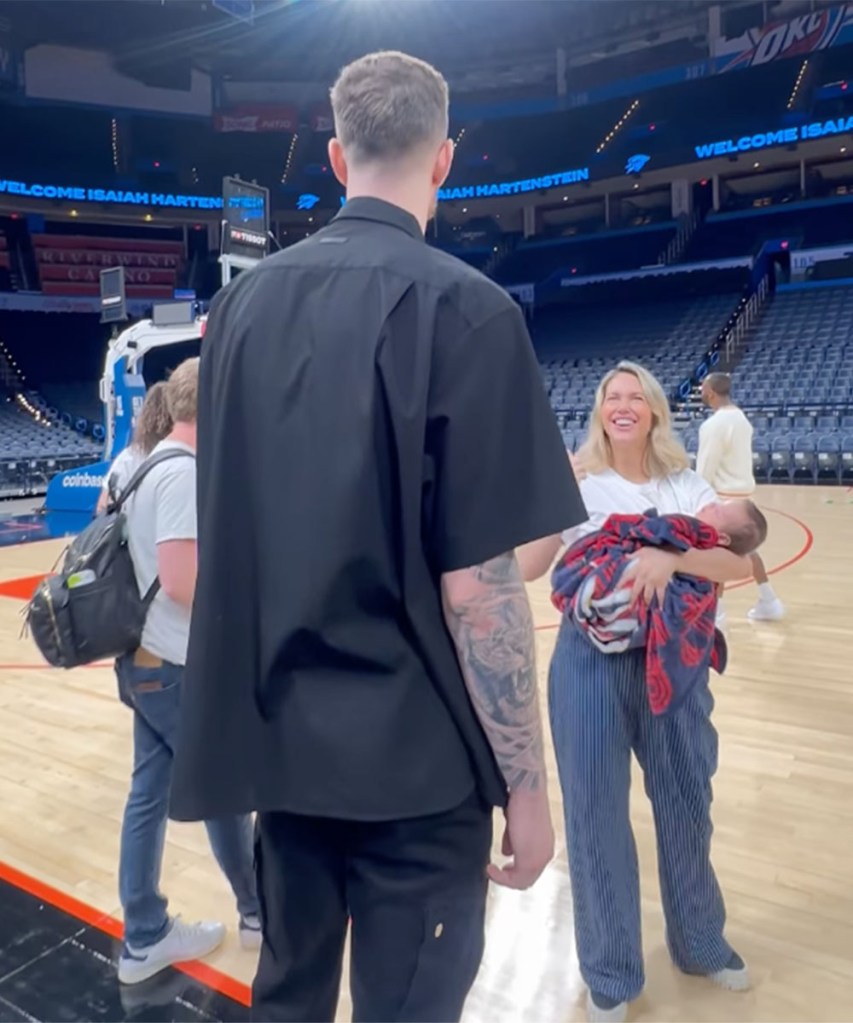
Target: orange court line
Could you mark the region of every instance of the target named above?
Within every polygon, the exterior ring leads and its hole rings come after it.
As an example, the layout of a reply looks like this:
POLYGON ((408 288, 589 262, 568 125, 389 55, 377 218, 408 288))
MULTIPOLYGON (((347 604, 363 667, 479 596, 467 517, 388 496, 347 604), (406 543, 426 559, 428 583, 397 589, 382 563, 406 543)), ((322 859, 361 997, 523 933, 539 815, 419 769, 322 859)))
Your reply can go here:
MULTIPOLYGON (((0 861, 0 879, 115 939, 121 939, 124 925, 117 919, 67 894, 0 861)), ((204 963, 192 962, 174 966, 179 970, 194 980, 247 1007, 251 1006, 251 991, 248 985, 204 963)))
POLYGON ((42 574, 18 578, 10 580, 4 582, 0 582, 0 596, 4 596, 25 601, 29 601, 37 587, 46 576, 43 572, 42 574))

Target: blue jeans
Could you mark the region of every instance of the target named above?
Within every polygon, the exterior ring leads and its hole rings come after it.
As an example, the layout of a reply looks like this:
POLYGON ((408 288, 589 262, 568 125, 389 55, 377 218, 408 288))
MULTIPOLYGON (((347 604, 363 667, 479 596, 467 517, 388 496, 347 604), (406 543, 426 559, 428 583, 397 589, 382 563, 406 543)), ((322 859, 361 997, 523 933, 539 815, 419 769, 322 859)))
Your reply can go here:
MULTIPOLYGON (((158 668, 139 667, 133 663, 133 655, 128 655, 115 662, 120 698, 134 713, 132 781, 123 821, 119 869, 119 891, 125 919, 125 941, 135 948, 144 948, 158 942, 170 928, 166 898, 158 891, 167 822, 173 757, 179 718, 180 698, 184 668, 167 662, 158 668)), ((257 915, 259 908, 254 871, 254 838, 251 815, 206 821, 209 840, 215 857, 233 889, 240 916, 257 915)))
POLYGON ((630 765, 632 749, 643 771, 645 788, 653 809, 657 843, 659 876, 669 950, 675 965, 688 974, 711 974, 726 967, 733 953, 724 936, 725 906, 710 859, 712 780, 717 764, 717 735, 710 718, 714 702, 706 678, 674 713, 655 718, 649 709, 645 683, 645 650, 633 650, 620 654, 602 654, 569 623, 563 623, 550 669, 549 688, 550 718, 563 797, 578 956, 582 975, 590 990, 618 1001, 635 999, 644 985, 639 879, 636 848, 629 818, 630 765))

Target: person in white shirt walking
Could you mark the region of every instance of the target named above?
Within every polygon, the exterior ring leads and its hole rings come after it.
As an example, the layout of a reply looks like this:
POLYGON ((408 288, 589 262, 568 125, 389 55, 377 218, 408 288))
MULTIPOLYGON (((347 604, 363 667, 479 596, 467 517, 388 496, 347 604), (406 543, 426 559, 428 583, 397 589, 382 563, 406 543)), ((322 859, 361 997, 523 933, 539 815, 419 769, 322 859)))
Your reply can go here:
POLYGON ((105 477, 102 490, 97 503, 96 514, 103 512, 108 506, 112 492, 118 495, 130 480, 136 470, 159 443, 168 436, 173 426, 166 396, 166 381, 161 381, 152 385, 147 392, 137 421, 134 426, 131 443, 116 456, 105 477))
MULTIPOLYGON (((753 426, 741 409, 733 403, 731 396, 731 378, 729 374, 717 372, 708 375, 703 382, 701 397, 713 413, 700 427, 696 470, 716 491, 721 498, 749 497, 755 490, 752 457, 753 426)), ((753 574, 759 589, 759 601, 748 613, 749 618, 756 621, 775 621, 784 617, 785 607, 773 590, 764 564, 759 554, 752 553, 753 574)))

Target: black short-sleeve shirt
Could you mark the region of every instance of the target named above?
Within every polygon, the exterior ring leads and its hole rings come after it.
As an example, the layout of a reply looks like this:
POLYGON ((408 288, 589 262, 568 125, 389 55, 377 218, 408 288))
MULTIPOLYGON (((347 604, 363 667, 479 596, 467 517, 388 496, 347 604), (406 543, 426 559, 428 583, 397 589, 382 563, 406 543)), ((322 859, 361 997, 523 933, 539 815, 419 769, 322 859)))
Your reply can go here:
POLYGON ((198 426, 199 568, 182 705, 182 729, 174 768, 172 813, 180 819, 200 819, 238 811, 276 811, 359 820, 396 819, 442 812, 460 804, 476 788, 495 806, 505 802, 505 786, 468 696, 441 609, 440 575, 484 562, 524 542, 563 531, 586 518, 520 311, 505 291, 463 263, 427 245, 413 216, 378 199, 352 199, 327 228, 243 274, 215 298, 202 348, 198 426))

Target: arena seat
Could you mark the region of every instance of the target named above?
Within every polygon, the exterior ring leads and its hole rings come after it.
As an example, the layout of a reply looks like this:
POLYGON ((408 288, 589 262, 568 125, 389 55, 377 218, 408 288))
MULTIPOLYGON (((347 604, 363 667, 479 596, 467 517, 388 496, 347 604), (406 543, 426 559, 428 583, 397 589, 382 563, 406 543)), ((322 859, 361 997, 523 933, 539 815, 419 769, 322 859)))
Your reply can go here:
MULTIPOLYGON (((680 381, 690 374, 716 335, 738 297, 729 294, 672 299, 668 302, 615 306, 556 306, 542 310, 534 323, 533 336, 542 367, 544 382, 554 408, 565 413, 587 412, 592 405, 597 385, 604 374, 623 358, 638 361, 655 373, 668 393, 674 393, 680 381)), ((574 423, 566 420, 564 435, 577 439, 574 423)))
POLYGON ((790 415, 774 417, 770 425, 771 432, 806 429, 824 431, 839 428, 839 421, 853 406, 853 287, 835 287, 782 291, 776 295, 761 320, 734 375, 738 400, 745 406, 782 405, 790 415))
POLYGON ((0 449, 3 461, 15 461, 79 455, 88 455, 90 461, 95 460, 102 447, 91 438, 80 434, 60 421, 52 423, 39 422, 31 415, 18 406, 13 399, 8 398, 0 404, 0 449))
POLYGON ((72 419, 85 418, 93 422, 101 422, 103 417, 103 408, 99 397, 97 381, 75 381, 51 382, 40 385, 40 389, 45 399, 63 413, 67 413, 72 419))
POLYGON ((848 484, 853 483, 853 433, 842 435, 840 443, 841 481, 848 484))
POLYGON ((823 435, 818 439, 817 448, 817 459, 816 482, 840 482, 841 461, 840 457, 841 451, 841 439, 839 434, 823 435))
POLYGON ((770 469, 770 447, 766 438, 756 438, 753 444, 753 469, 756 480, 760 482, 766 482, 768 478, 770 469))

